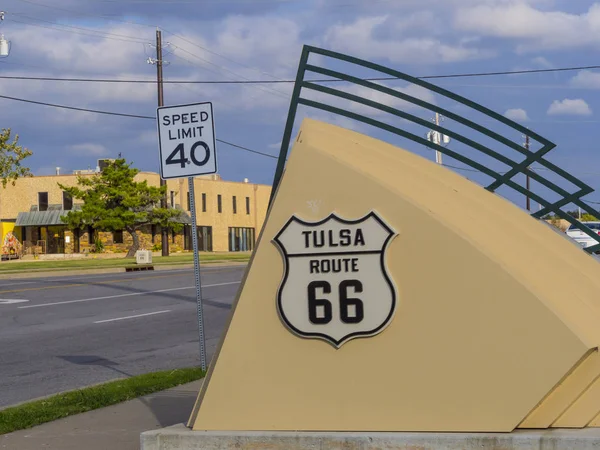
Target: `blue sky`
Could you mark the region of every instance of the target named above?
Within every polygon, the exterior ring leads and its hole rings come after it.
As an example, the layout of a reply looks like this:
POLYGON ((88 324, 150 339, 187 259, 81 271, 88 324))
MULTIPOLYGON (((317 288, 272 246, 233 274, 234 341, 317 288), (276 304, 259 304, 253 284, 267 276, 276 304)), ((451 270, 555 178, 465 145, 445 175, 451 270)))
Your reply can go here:
MULTIPOLYGON (((254 1, 236 0, 3 0, 0 6, 7 14, 0 30, 12 42, 11 57, 0 60, 0 75, 143 79, 155 78, 155 67, 145 62, 152 53, 156 26, 163 28, 167 65, 163 72, 167 80, 293 79, 303 43, 362 57, 414 76, 459 73, 552 68, 600 64, 600 2, 580 0, 258 0, 254 1)), ((595 188, 600 188, 600 157, 597 150, 600 104, 600 70, 448 79, 432 81, 523 124, 558 145, 548 158, 595 188)), ((142 170, 158 170, 156 123, 150 120, 106 116, 57 109, 0 99, 0 126, 20 134, 21 143, 35 152, 29 163, 36 174, 51 174, 58 165, 64 173, 94 165, 97 158, 124 156, 142 170)), ((218 138, 274 155, 281 141, 292 85, 165 85, 165 104, 213 101, 218 138)), ((156 111, 156 87, 152 84, 94 84, 0 79, 0 94, 79 107, 153 116, 156 111)), ((271 184, 276 160, 219 144, 219 171, 225 179, 271 184)), ((301 107, 300 117, 309 116, 383 138, 433 160, 433 151, 355 122, 301 107)), ((469 112, 403 82, 395 81, 385 84, 468 116, 469 112)), ((402 108, 430 121, 432 114, 386 98, 375 99, 402 108)), ((458 172, 481 184, 489 179, 474 172, 458 172)), ((520 134, 503 130, 514 142, 523 142, 520 134)), ((522 196, 500 192, 523 206, 522 196)), ((482 158, 481 162, 500 170, 502 166, 482 158)), ((420 136, 426 132, 398 122, 420 136)), ((461 145, 451 141, 449 148, 463 152, 461 145)), ((450 158, 443 158, 446 164, 464 167, 450 158)), ((587 198, 600 202, 600 194, 592 193, 587 198)), ((366 114, 376 116, 374 111, 362 110, 366 114)), ((443 125, 454 126, 448 119, 443 125)))

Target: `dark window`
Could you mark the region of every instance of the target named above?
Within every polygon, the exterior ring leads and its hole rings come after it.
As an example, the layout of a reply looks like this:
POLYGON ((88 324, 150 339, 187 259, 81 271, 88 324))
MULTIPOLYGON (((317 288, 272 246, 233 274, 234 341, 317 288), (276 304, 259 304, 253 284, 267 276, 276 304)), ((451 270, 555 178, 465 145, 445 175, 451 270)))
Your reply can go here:
POLYGON ((113 243, 116 244, 123 244, 123 231, 121 230, 117 231, 114 231, 113 234, 113 243))
POLYGON ((229 227, 229 251, 251 251, 254 249, 255 237, 255 232, 254 228, 249 228, 229 227))
POLYGON ((151 237, 152 241, 150 241, 154 244, 155 243, 155 239, 157 232, 157 225, 153 224, 151 226, 151 237))
POLYGON ((212 226, 197 226, 198 236, 198 251, 212 252, 213 247, 212 244, 212 226))
POLYGON ((184 250, 188 251, 193 249, 192 248, 192 241, 191 243, 192 238, 191 233, 191 227, 188 225, 184 225, 183 229, 184 245, 184 250))
POLYGON ((236 214, 237 212, 237 201, 236 196, 233 196, 232 199, 233 210, 233 214, 236 214))
POLYGON ((220 194, 218 194, 217 199, 218 213, 221 213, 222 211, 222 199, 220 194))
POLYGON ((206 212, 206 193, 202 193, 202 212, 206 212))
POLYGON ((248 197, 246 197, 246 214, 250 215, 250 198, 248 197))
POLYGON ((73 232, 73 239, 74 249, 74 253, 80 253, 80 238, 81 230, 79 229, 75 229, 73 232))
POLYGON ((190 211, 191 209, 190 192, 187 192, 187 211, 190 211))
POLYGON ((88 226, 87 228, 88 238, 88 244, 93 245, 94 243, 94 231, 92 226, 88 226))
POLYGON ((38 210, 41 211, 47 211, 48 207, 48 192, 39 192, 38 195, 38 210))
POLYGON ((72 210, 73 206, 73 199, 71 195, 67 192, 63 191, 63 210, 68 211, 72 210))
POLYGON ((170 191, 170 201, 171 207, 174 207, 175 203, 175 193, 174 191, 170 191))

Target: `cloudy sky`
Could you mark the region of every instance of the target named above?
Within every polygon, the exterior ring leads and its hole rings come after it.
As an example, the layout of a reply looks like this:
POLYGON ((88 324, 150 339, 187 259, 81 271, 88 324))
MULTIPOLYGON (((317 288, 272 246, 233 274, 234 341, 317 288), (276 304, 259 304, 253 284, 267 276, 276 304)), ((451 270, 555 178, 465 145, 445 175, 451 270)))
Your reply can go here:
MULTIPOLYGON (((7 13, 0 30, 11 43, 11 56, 0 60, 0 76, 101 78, 155 80, 156 67, 146 62, 153 53, 156 26, 163 30, 165 79, 206 81, 293 80, 304 43, 364 58, 414 76, 474 73, 591 66, 600 64, 600 2, 579 0, 142 0, 2 0, 0 8, 7 13)), ((557 145, 547 158, 598 190, 600 186, 600 158, 597 139, 600 120, 600 70, 581 70, 510 75, 433 79, 429 81, 482 104, 540 134, 557 145)), ((157 132, 155 120, 102 115, 0 99, 0 128, 11 128, 34 154, 30 163, 36 174, 52 174, 58 165, 63 173, 95 166, 98 158, 122 155, 142 170, 158 170, 157 132)), ((169 105, 202 101, 214 102, 217 138, 274 156, 278 152, 292 88, 292 83, 266 84, 165 84, 165 103, 169 105)), ((152 84, 63 82, 0 79, 0 95, 84 108, 147 116, 156 115, 156 86, 152 84)), ((219 143, 219 171, 225 179, 271 184, 276 160, 219 143)), ((301 107, 300 118, 308 116, 364 132, 397 144, 434 161, 436 156, 428 148, 342 117, 301 107)), ((454 104, 417 86, 398 80, 381 83, 492 127, 495 121, 471 114, 465 106, 454 104)), ((338 88, 398 108, 430 121, 432 113, 388 96, 352 86, 338 88)), ((356 104, 347 108, 424 136, 427 130, 356 104)), ((451 168, 481 184, 490 180, 478 173, 451 168)), ((522 134, 506 128, 496 131, 523 145, 522 134)), ((381 75, 344 65, 345 72, 365 77, 381 75)), ((447 148, 475 157, 474 153, 453 140, 447 148)), ((504 166, 482 157, 479 162, 500 171, 504 166)), ((445 156, 445 164, 464 169, 464 164, 445 156)), ((522 197, 500 192, 522 205, 522 197)), ((587 199, 600 201, 600 194, 592 193, 587 199)), ((453 120, 445 119, 442 125, 453 128, 453 120)), ((513 159, 518 153, 502 150, 513 159)))

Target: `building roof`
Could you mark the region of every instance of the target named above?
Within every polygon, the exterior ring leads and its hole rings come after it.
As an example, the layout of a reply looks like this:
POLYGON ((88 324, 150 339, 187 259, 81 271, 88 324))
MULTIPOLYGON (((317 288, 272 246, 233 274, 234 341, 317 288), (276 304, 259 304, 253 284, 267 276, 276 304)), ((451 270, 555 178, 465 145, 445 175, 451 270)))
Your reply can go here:
MULTIPOLYGON (((69 212, 62 209, 58 209, 50 208, 45 211, 35 211, 33 207, 31 212, 19 212, 14 226, 41 226, 64 225, 66 224, 60 219, 69 212)), ((179 208, 175 208, 180 211, 180 216, 175 220, 180 223, 187 225, 191 224, 191 217, 186 212, 179 208)), ((81 205, 74 205, 74 210, 79 209, 81 205)))
POLYGON ((60 225, 65 225, 60 218, 67 213, 63 210, 49 210, 45 211, 19 212, 14 226, 37 226, 60 225))

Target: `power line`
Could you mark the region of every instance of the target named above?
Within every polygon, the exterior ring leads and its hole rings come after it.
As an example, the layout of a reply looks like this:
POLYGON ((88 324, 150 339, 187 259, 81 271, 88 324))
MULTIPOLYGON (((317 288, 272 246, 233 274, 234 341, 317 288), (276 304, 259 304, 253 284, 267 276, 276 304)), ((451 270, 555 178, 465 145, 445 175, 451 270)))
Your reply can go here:
POLYGON ((50 103, 31 100, 8 96, 0 95, 0 99, 1 98, 27 103, 35 104, 52 107, 64 109, 95 113, 99 114, 128 117, 133 118, 152 119, 156 120, 156 117, 131 114, 121 113, 99 110, 75 107, 50 103))
POLYGON ((253 153, 264 156, 274 159, 278 159, 278 156, 269 154, 254 150, 229 142, 218 139, 216 139, 217 141, 230 146, 247 151, 253 153))
MULTIPOLYGON (((129 40, 141 43, 146 43, 147 41, 137 37, 133 36, 119 34, 113 33, 97 30, 91 28, 75 26, 71 25, 67 25, 56 22, 38 18, 19 13, 11 13, 19 17, 31 20, 35 20, 46 23, 62 27, 85 31, 99 34, 98 38, 99 37, 106 37, 108 40, 108 36, 112 36, 116 37, 129 39, 129 40)), ((56 30, 61 31, 71 32, 71 30, 56 30)), ((32 23, 31 25, 36 25, 32 23)))
POLYGON ((18 1, 30 4, 60 11, 68 12, 73 14, 85 16, 90 17, 95 17, 102 18, 109 21, 124 23, 153 28, 155 28, 154 26, 137 22, 124 20, 113 18, 109 15, 103 15, 84 12, 45 4, 41 3, 34 2, 29 0, 18 0, 18 1))
POLYGON ((242 67, 256 71, 262 74, 277 79, 281 79, 277 77, 261 70, 257 68, 246 65, 229 58, 219 53, 206 48, 190 40, 189 40, 182 36, 174 33, 166 29, 161 27, 165 32, 194 46, 204 51, 214 55, 222 58, 226 60, 242 67))
MULTIPOLYGON (((107 79, 51 77, 4 76, 0 76, 0 79, 34 80, 51 81, 84 82, 123 83, 155 83, 155 80, 123 79, 107 79)), ((294 79, 270 80, 255 80, 246 79, 242 80, 174 80, 164 81, 164 83, 179 84, 272 84, 295 83, 294 79)), ((434 75, 415 77, 419 79, 451 78, 485 76, 492 75, 508 75, 516 73, 536 73, 540 71, 536 69, 531 71, 520 71, 516 72, 510 71, 500 72, 451 74, 445 75, 434 75)), ((551 69, 541 69, 546 72, 559 71, 569 71, 595 69, 600 69, 600 65, 586 66, 551 69)), ((399 80, 395 77, 371 77, 362 79, 365 81, 386 81, 399 80)), ((213 63, 209 62, 198 56, 180 47, 173 45, 175 47, 209 64, 221 69, 222 67, 213 63)), ((345 80, 333 79, 308 79, 309 82, 342 82, 345 80)), ((178 57, 192 64, 193 62, 179 55, 178 57)), ((236 76, 241 76, 234 72, 230 72, 236 76)), ((528 87, 526 86, 517 86, 520 87, 528 87)))
POLYGON ((599 69, 600 65, 592 65, 590 66, 570 67, 546 69, 532 69, 513 71, 482 72, 478 73, 449 74, 445 75, 437 75, 416 77, 422 79, 435 79, 448 78, 471 77, 505 75, 522 74, 543 73, 554 72, 571 71, 580 70, 599 69))
MULTIPOLYGON (((224 67, 218 65, 194 54, 176 45, 172 44, 175 48, 180 50, 191 56, 200 60, 207 64, 211 65, 217 68, 222 71, 227 72, 231 74, 235 77, 242 78, 242 80, 223 80, 226 81, 230 81, 231 83, 242 84, 252 84, 247 81, 253 81, 239 74, 224 67)), ((288 95, 275 89, 258 87, 262 91, 288 99, 290 99, 288 95)))
MULTIPOLYGON (((0 98, 27 103, 63 109, 80 111, 106 115, 155 120, 156 120, 156 117, 130 114, 76 107, 36 101, 8 96, 0 95, 0 98)), ((216 141, 226 145, 255 154, 267 157, 273 159, 278 159, 278 155, 273 155, 255 150, 227 141, 217 138, 216 141)), ((460 167, 443 163, 442 166, 462 171, 470 172, 483 173, 479 170, 470 168, 460 167)), ((530 168, 530 170, 550 170, 545 168, 530 168)), ((587 201, 588 203, 595 204, 600 204, 600 202, 587 201)), ((593 175, 600 175, 600 173, 586 173, 593 175)), ((502 174, 507 172, 498 172, 502 174)))
MULTIPOLYGON (((17 20, 11 17, 9 20, 16 23, 38 27, 55 31, 69 32, 75 34, 83 35, 113 40, 132 43, 146 43, 146 41, 127 39, 123 39, 107 36, 105 36, 78 31, 72 30, 67 30, 43 25, 30 22, 23 21, 17 20)), ((93 29, 89 31, 94 31, 93 29)))
MULTIPOLYGON (((74 107, 69 106, 37 101, 1 95, 0 98, 34 104, 64 109, 80 111, 115 116, 120 116, 134 118, 157 120, 156 117, 150 116, 121 113, 109 111, 98 110, 74 107)), ((220 139, 216 139, 216 141, 239 149, 274 159, 279 158, 277 156, 265 153, 255 150, 233 143, 220 139)))

